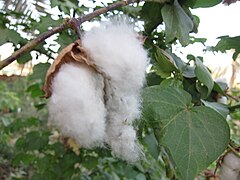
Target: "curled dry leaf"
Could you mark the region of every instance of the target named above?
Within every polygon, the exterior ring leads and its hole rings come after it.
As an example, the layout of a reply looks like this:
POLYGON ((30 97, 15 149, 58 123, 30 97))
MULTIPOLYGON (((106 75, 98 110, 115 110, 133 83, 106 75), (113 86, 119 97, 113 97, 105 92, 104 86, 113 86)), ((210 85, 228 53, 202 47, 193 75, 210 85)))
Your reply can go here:
POLYGON ((45 97, 47 98, 51 96, 52 93, 51 86, 52 81, 55 75, 59 70, 62 65, 66 63, 72 62, 77 63, 83 63, 87 65, 91 68, 97 71, 96 68, 95 64, 93 63, 83 47, 81 42, 80 39, 69 45, 60 52, 58 56, 48 70, 47 73, 44 86, 43 89, 45 93, 45 97))

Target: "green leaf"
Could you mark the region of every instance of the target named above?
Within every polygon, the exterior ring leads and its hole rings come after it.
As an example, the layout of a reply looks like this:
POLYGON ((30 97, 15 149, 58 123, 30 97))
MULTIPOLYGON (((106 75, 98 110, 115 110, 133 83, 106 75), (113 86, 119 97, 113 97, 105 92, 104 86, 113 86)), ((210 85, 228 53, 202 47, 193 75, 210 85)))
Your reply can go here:
POLYGON ((196 65, 195 72, 196 76, 201 83, 207 87, 208 91, 206 95, 207 97, 210 94, 213 88, 214 84, 214 82, 209 71, 206 67, 202 62, 200 59, 196 58, 195 59, 196 65))
POLYGON ((183 46, 185 46, 189 44, 189 33, 193 30, 194 24, 193 26, 193 22, 191 19, 185 12, 179 4, 177 0, 175 0, 173 5, 171 5, 165 4, 161 11, 164 23, 165 23, 166 27, 165 34, 166 32, 166 43, 170 43, 176 38, 178 38, 180 42, 183 46))
POLYGON ((42 89, 40 84, 38 83, 36 83, 31 85, 27 88, 27 92, 30 92, 31 93, 31 97, 34 98, 39 97, 43 97, 44 95, 44 93, 42 89))
POLYGON ((63 49, 64 48, 76 40, 77 38, 75 33, 73 34, 72 35, 71 31, 68 31, 64 30, 66 31, 62 31, 59 36, 57 40, 57 41, 61 46, 59 50, 63 49))
POLYGON ((60 18, 57 20, 52 19, 50 15, 46 15, 48 16, 41 16, 40 21, 36 22, 33 22, 32 24, 33 28, 37 28, 35 29, 39 30, 40 34, 45 32, 49 30, 49 28, 53 28, 53 27, 57 26, 62 23, 62 19, 60 18))
POLYGON ((198 80, 196 83, 196 88, 197 90, 200 94, 201 95, 201 99, 204 99, 208 97, 208 88, 200 82, 198 80))
POLYGON ((40 63, 36 65, 35 65, 33 69, 33 73, 30 77, 30 81, 31 80, 41 79, 43 83, 45 81, 45 77, 48 69, 50 67, 50 63, 40 63))
POLYGON ((98 159, 95 157, 89 156, 85 156, 84 158, 84 162, 83 160, 81 164, 84 166, 84 167, 88 169, 92 169, 96 168, 96 167, 98 164, 98 159))
POLYGON ((146 180, 146 178, 144 174, 140 173, 136 175, 138 176, 135 177, 135 180, 146 180))
POLYGON ((22 39, 22 38, 16 31, 5 28, 0 28, 0 45, 1 45, 7 42, 11 42, 15 45, 19 44, 19 43, 22 39))
POLYGON ((202 100, 201 100, 204 104, 204 105, 213 109, 219 113, 220 114, 226 119, 227 115, 229 114, 229 110, 227 105, 215 102, 210 102, 202 100))
POLYGON ((23 64, 33 59, 32 58, 32 57, 30 53, 31 52, 27 53, 26 53, 21 56, 17 59, 17 61, 19 64, 23 64))
POLYGON ((221 95, 226 96, 226 92, 225 92, 228 88, 228 87, 227 83, 219 82, 214 82, 214 85, 213 90, 221 94, 221 95))
POLYGON ((142 8, 141 13, 141 19, 143 19, 145 24, 144 23, 144 28, 146 33, 149 34, 160 24, 164 21, 163 20, 161 13, 161 10, 163 6, 164 5, 159 3, 153 2, 145 2, 142 8))
POLYGON ((150 134, 146 134, 146 136, 144 138, 144 142, 147 146, 149 152, 157 161, 159 154, 159 152, 158 143, 154 134, 155 133, 148 133, 150 134))
POLYGON ((163 79, 158 75, 154 72, 149 72, 151 73, 148 73, 146 78, 147 84, 147 86, 159 85, 163 79))
POLYGON ((162 86, 160 87, 166 88, 172 86, 170 87, 183 88, 183 84, 182 81, 179 80, 175 78, 168 78, 170 79, 166 79, 162 81, 160 85, 162 86))
POLYGON ((16 155, 12 162, 13 165, 15 166, 20 165, 21 161, 24 165, 28 165, 34 162, 36 158, 34 155, 30 154, 22 153, 20 153, 16 155))
POLYGON ((192 107, 191 96, 186 91, 172 87, 163 89, 159 86, 153 86, 145 89, 143 95, 143 117, 152 123, 153 128, 160 129, 160 134, 158 138, 160 144, 168 148, 176 165, 184 180, 192 180, 201 171, 206 168, 224 152, 229 142, 230 131, 227 123, 223 117, 218 113, 210 108, 203 106, 192 107))
POLYGON ((40 150, 44 148, 48 143, 48 136, 43 135, 36 131, 31 131, 23 138, 19 138, 16 143, 17 148, 20 149, 28 151, 35 150, 40 150))
POLYGON ((177 67, 177 68, 184 77, 191 78, 196 77, 194 70, 195 70, 195 67, 190 66, 185 63, 184 61, 174 54, 172 53, 170 53, 170 54, 174 61, 177 67))
POLYGON ((222 2, 222 0, 196 0, 194 5, 193 8, 202 8, 211 7, 216 5, 222 2))
POLYGON ((212 47, 212 50, 215 51, 226 52, 226 50, 235 49, 235 53, 233 55, 233 60, 236 60, 237 57, 240 52, 240 36, 232 37, 227 36, 223 36, 218 38, 220 39, 220 40, 215 47, 212 47))
POLYGON ((170 55, 166 52, 158 47, 156 47, 156 52, 155 56, 156 62, 157 63, 155 67, 156 69, 156 73, 160 75, 163 78, 169 77, 173 71, 178 71, 178 69, 177 69, 174 61, 170 55))

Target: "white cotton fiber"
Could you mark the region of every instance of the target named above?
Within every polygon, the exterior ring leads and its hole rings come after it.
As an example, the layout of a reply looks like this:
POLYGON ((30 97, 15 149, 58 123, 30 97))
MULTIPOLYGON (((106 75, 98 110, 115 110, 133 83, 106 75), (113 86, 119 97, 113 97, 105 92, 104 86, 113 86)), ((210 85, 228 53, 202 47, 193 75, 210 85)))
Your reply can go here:
POLYGON ((49 106, 50 122, 58 128, 60 129, 63 135, 74 138, 77 143, 82 147, 87 147, 87 148, 102 144, 104 139, 105 131, 105 115, 106 113, 103 101, 103 91, 104 85, 102 76, 98 74, 94 71, 90 69, 87 65, 71 63, 62 65, 59 71, 54 78, 52 84, 52 95, 49 101, 49 106))
POLYGON ((222 165, 221 163, 220 176, 220 180, 239 180, 240 178, 240 158, 236 156, 236 155, 231 152, 229 152, 224 158, 222 165))
POLYGON ((147 52, 143 49, 142 44, 137 38, 137 33, 134 31, 132 26, 123 20, 114 20, 110 22, 101 24, 100 27, 93 28, 93 29, 85 34, 82 41, 84 47, 100 71, 104 73, 107 77, 107 96, 106 107, 107 111, 106 122, 107 120, 106 129, 106 141, 110 146, 114 154, 119 157, 130 162, 133 162, 139 159, 140 151, 137 141, 136 133, 131 125, 133 121, 140 117, 141 114, 140 107, 141 102, 140 97, 140 92, 145 80, 145 71, 148 64, 147 52))
POLYGON ((137 33, 134 31, 132 26, 125 21, 121 20, 116 20, 111 22, 101 24, 101 26, 94 28, 90 31, 85 34, 82 41, 83 45, 97 66, 104 72, 111 78, 111 82, 116 86, 121 88, 122 91, 134 91, 142 87, 145 77, 145 73, 146 67, 148 63, 147 58, 147 53, 143 48, 141 42, 137 38, 137 33))
POLYGON ((136 133, 132 126, 129 125, 109 123, 108 126, 107 131, 107 135, 106 140, 110 146, 113 152, 113 154, 120 158, 124 160, 126 160, 131 163, 133 163, 140 159, 141 154, 142 154, 141 150, 137 141, 136 133))

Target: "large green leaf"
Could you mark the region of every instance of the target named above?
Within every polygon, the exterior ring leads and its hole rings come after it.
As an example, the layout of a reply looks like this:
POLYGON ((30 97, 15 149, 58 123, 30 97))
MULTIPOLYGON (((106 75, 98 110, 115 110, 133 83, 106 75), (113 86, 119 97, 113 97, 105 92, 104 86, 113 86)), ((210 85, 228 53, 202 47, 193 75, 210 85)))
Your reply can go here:
POLYGON ((160 86, 153 86, 145 89, 143 95, 144 101, 143 114, 143 118, 151 124, 154 129, 158 129, 159 133, 158 137, 159 144, 160 144, 168 148, 176 165, 180 172, 184 180, 193 180, 195 176, 215 160, 223 153, 229 142, 229 127, 224 118, 218 113, 212 109, 204 106, 193 107, 190 94, 183 90, 172 87, 167 88, 163 88, 160 86))
POLYGON ((195 60, 196 64, 195 73, 198 79, 201 83, 206 86, 208 90, 206 96, 208 96, 211 92, 213 88, 214 84, 214 82, 209 71, 205 65, 204 65, 200 59, 196 58, 195 60))
POLYGON ((166 35, 166 43, 170 43, 172 41, 176 38, 178 38, 181 44, 184 46, 188 45, 189 41, 189 34, 193 29, 194 25, 192 20, 191 19, 185 12, 179 4, 177 0, 175 0, 173 5, 165 4, 161 11, 163 19, 164 23, 165 21, 166 29, 165 31, 166 35))

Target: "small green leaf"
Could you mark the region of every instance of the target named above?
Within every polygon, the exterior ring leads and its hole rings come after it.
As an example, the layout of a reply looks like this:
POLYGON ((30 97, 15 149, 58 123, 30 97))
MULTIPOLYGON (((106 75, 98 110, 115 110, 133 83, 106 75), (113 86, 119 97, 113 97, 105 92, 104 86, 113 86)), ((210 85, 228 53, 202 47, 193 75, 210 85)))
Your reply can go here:
POLYGON ((84 156, 84 160, 81 164, 88 169, 92 169, 96 168, 96 167, 98 164, 98 159, 95 157, 90 156, 86 156, 85 158, 84 156))
POLYGON ((20 165, 21 161, 24 165, 28 165, 34 162, 36 158, 35 156, 31 154, 21 153, 19 154, 17 154, 13 160, 12 163, 15 167, 16 166, 20 165))
POLYGON ((15 45, 19 44, 19 42, 23 39, 20 35, 20 34, 13 30, 12 30, 5 28, 0 28, 0 45, 1 45, 7 42, 11 42, 15 45))
POLYGON ((202 62, 200 59, 196 58, 195 60, 196 64, 195 73, 199 81, 205 85, 207 87, 208 91, 206 95, 208 96, 211 92, 213 88, 214 84, 214 82, 209 71, 206 67, 202 62))
POLYGON ((240 52, 240 36, 232 37, 227 36, 223 36, 218 38, 220 39, 220 40, 215 47, 212 47, 212 50, 215 51, 226 52, 226 50, 235 49, 235 53, 233 55, 233 60, 236 60, 237 57, 240 52))
POLYGON ((33 73, 34 74, 30 75, 30 80, 32 80, 41 79, 43 83, 45 81, 45 77, 48 69, 50 67, 50 63, 40 63, 36 65, 35 65, 33 69, 33 73))
POLYGON ((184 180, 193 180, 196 175, 206 168, 223 153, 229 143, 230 133, 229 127, 225 119, 221 115, 211 108, 203 106, 199 106, 193 107, 190 94, 183 90, 172 87, 162 89, 160 86, 152 86, 145 89, 143 95, 143 115, 145 119, 151 122, 152 128, 160 129, 158 140, 160 144, 168 148, 175 163, 184 180))
POLYGON ((31 94, 31 96, 32 98, 41 97, 45 94, 44 93, 42 89, 40 84, 38 83, 36 83, 31 85, 27 88, 27 92, 30 92, 31 94))
POLYGON ((172 86, 170 87, 183 88, 183 86, 182 81, 179 80, 175 78, 168 78, 170 79, 166 79, 162 81, 160 85, 162 86, 160 87, 166 88, 172 86))
POLYGON ((159 85, 163 79, 158 75, 154 72, 149 72, 151 73, 148 73, 146 78, 147 84, 147 86, 159 85))
POLYGON ((151 134, 146 134, 146 136, 144 138, 144 142, 147 146, 149 152, 157 161, 159 154, 159 152, 158 143, 154 134, 155 133, 149 133, 151 134))
POLYGON ((32 58, 32 57, 30 53, 26 53, 24 54, 17 59, 17 61, 19 64, 23 64, 33 59, 32 58))
POLYGON ((214 85, 213 90, 219 93, 224 96, 226 96, 225 90, 226 91, 228 87, 227 83, 218 82, 214 82, 214 85))
POLYGON ((48 143, 48 137, 40 134, 40 133, 36 131, 32 131, 28 133, 25 138, 25 145, 24 149, 27 150, 40 150, 44 148, 48 143))
POLYGON ((140 173, 136 175, 138 176, 135 177, 135 180, 146 180, 146 178, 144 174, 140 173))
POLYGON ((165 34, 166 32, 166 43, 170 43, 172 41, 176 38, 178 38, 180 42, 183 46, 185 46, 189 44, 189 33, 193 30, 194 24, 193 26, 193 22, 191 19, 185 12, 179 4, 177 0, 174 0, 174 4, 172 5, 165 4, 161 11, 164 23, 165 23, 166 27, 165 34))
POLYGON ((196 0, 194 5, 193 8, 202 8, 211 7, 216 5, 222 2, 222 0, 196 0))
POLYGON ((178 71, 178 69, 177 69, 174 61, 170 55, 166 52, 158 47, 156 47, 156 55, 155 53, 156 64, 155 69, 156 67, 156 73, 160 75, 163 78, 169 77, 173 71, 178 71))

